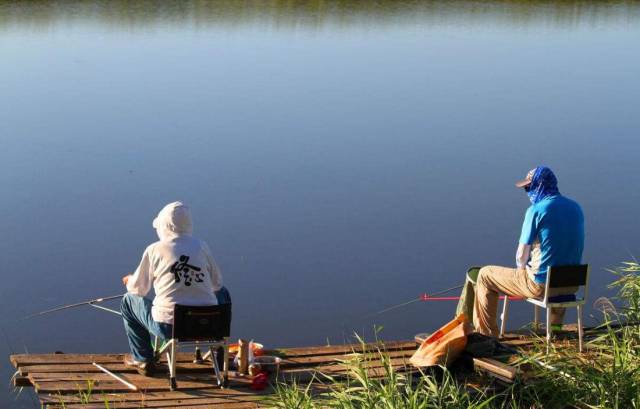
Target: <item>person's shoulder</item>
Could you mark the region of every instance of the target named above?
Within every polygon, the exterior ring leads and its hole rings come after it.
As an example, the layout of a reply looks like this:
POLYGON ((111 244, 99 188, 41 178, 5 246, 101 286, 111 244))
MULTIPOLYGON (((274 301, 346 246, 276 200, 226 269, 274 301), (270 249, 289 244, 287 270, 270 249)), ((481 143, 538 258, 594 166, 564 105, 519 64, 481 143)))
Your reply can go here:
POLYGON ((582 209, 580 205, 574 200, 562 195, 560 195, 553 198, 547 205, 545 211, 562 214, 568 215, 582 215, 582 209))
POLYGON ((207 243, 205 241, 200 239, 196 237, 190 236, 190 239, 193 246, 198 248, 202 251, 209 252, 209 247, 207 243))
POLYGON ((145 253, 151 254, 152 253, 158 249, 158 247, 162 245, 162 243, 161 241, 157 241, 148 245, 145 250, 145 253))
POLYGON ((572 199, 565 196, 559 196, 560 200, 561 198, 561 203, 565 206, 569 208, 581 209, 581 207, 578 202, 572 199))

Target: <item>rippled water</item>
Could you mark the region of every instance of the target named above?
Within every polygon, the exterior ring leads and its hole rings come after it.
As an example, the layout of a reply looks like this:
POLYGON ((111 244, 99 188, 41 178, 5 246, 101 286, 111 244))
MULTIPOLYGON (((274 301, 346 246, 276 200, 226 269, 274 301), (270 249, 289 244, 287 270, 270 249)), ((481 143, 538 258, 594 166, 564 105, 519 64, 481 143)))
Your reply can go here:
MULTIPOLYGON (((371 313, 433 291, 459 284, 468 265, 492 263, 511 265, 527 197, 512 184, 538 163, 546 163, 558 173, 561 191, 582 203, 588 221, 585 260, 593 266, 592 297, 608 294, 604 285, 614 278, 605 269, 638 254, 638 151, 640 84, 640 2, 542 1, 210 2, 195 1, 133 2, 117 1, 1 2, 0 9, 0 250, 4 267, 0 303, 4 312, 2 356, 18 351, 108 352, 127 349, 120 320, 101 311, 83 309, 20 322, 13 319, 50 307, 123 291, 119 277, 135 268, 145 246, 155 238, 150 222, 164 203, 182 198, 193 208, 196 234, 209 242, 234 298, 233 337, 254 338, 270 346, 341 343, 356 331, 370 336, 375 323, 383 326, 382 338, 408 338, 446 322, 455 307, 452 303, 416 303, 379 316, 371 313)), ((514 328, 530 319, 530 307, 518 306, 509 317, 514 328)), ((10 405, 31 407, 25 396, 10 405)), ((4 358, 3 378, 8 379, 11 369, 4 358)), ((11 403, 7 389, 0 398, 11 403)))

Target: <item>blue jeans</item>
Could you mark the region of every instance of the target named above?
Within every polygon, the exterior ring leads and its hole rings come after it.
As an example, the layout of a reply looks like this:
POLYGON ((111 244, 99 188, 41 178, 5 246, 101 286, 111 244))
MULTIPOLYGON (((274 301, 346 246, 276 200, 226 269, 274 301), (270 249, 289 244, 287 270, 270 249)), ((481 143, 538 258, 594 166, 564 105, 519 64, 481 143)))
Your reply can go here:
MULTIPOLYGON (((149 362, 153 360, 154 356, 154 352, 151 343, 151 335, 157 336, 163 340, 169 340, 172 336, 172 325, 154 321, 151 313, 152 301, 146 298, 128 293, 122 298, 121 308, 125 329, 131 352, 135 360, 143 362, 149 362)), ((219 304, 224 304, 231 303, 231 298, 227 288, 223 287, 215 293, 219 304)))
POLYGON ((121 308, 125 329, 131 352, 135 360, 143 362, 151 362, 155 356, 151 342, 151 335, 157 336, 162 339, 170 339, 172 335, 172 325, 154 321, 151 313, 152 301, 146 298, 128 293, 122 298, 121 308))

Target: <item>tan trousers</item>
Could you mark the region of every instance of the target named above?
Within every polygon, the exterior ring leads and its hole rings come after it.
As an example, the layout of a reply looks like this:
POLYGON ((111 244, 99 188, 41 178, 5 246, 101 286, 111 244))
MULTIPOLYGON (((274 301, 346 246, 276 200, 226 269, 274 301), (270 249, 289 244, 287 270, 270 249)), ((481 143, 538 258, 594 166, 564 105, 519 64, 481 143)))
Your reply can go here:
MULTIPOLYGON (((480 269, 476 286, 476 295, 474 305, 473 323, 476 331, 482 334, 497 337, 499 333, 497 322, 497 315, 499 296, 503 294, 510 296, 515 296, 531 298, 541 298, 544 293, 544 285, 535 283, 529 276, 526 270, 497 266, 486 266, 480 269)), ((562 324, 565 308, 552 308, 551 313, 551 324, 562 324)), ((553 295, 574 293, 578 288, 564 288, 555 290, 553 295)))

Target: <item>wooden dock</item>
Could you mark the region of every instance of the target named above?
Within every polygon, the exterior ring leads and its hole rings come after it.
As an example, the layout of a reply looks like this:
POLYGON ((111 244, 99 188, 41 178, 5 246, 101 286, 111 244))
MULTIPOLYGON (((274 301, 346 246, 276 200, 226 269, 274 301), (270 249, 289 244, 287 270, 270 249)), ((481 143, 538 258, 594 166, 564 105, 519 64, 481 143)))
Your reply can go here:
MULTIPOLYGON (((232 370, 228 388, 221 389, 217 386, 210 362, 199 364, 193 363, 193 354, 179 353, 177 371, 178 391, 168 391, 167 369, 165 361, 161 363, 158 373, 152 377, 145 377, 124 366, 122 354, 29 354, 13 355, 9 358, 19 373, 14 381, 15 386, 33 387, 43 407, 48 409, 105 408, 105 401, 109 402, 109 408, 161 408, 202 409, 207 408, 240 409, 265 407, 263 401, 266 396, 273 392, 270 388, 260 391, 251 390, 251 377, 237 376, 232 370), (124 385, 98 369, 93 362, 106 368, 137 387, 139 391, 131 391, 124 385)), ((401 372, 415 371, 407 361, 416 349, 416 341, 394 341, 381 344, 326 346, 295 348, 265 351, 265 355, 276 355, 283 358, 277 375, 278 380, 308 382, 322 373, 338 378, 347 376, 348 370, 344 362, 356 358, 366 360, 366 367, 372 377, 384 376, 384 369, 379 350, 388 358, 396 371, 401 372)))
MULTIPOLYGON (((206 408, 239 409, 269 407, 264 399, 274 392, 271 386, 259 391, 251 388, 252 378, 248 376, 240 376, 231 370, 229 387, 222 389, 218 387, 210 362, 199 364, 193 362, 193 353, 178 353, 177 376, 178 390, 169 392, 166 361, 161 361, 157 375, 145 378, 123 364, 123 354, 29 354, 11 355, 10 360, 18 372, 14 380, 14 386, 34 388, 43 408, 52 409, 159 408, 202 409, 206 408), (94 362, 116 374, 136 387, 137 391, 130 390, 125 385, 99 370, 94 362)), ((277 374, 272 374, 270 381, 291 382, 307 385, 310 381, 327 379, 322 375, 328 375, 335 379, 346 379, 350 372, 347 361, 358 360, 372 378, 384 377, 386 373, 383 358, 399 373, 409 374, 418 372, 408 361, 417 348, 416 340, 361 344, 307 347, 266 350, 263 354, 279 356, 282 360, 277 374)), ((463 377, 468 384, 485 383, 488 379, 502 384, 512 382, 517 376, 527 377, 526 373, 510 364, 515 356, 503 362, 487 358, 472 358, 472 373, 463 377), (483 372, 478 377, 477 371, 483 372)), ((531 352, 531 348, 543 341, 533 336, 530 331, 508 334, 500 342, 523 352, 531 352)), ((570 331, 554 341, 555 347, 576 349, 575 331, 570 331)), ((602 330, 585 328, 585 337, 590 338, 597 335, 602 330)), ((314 382, 313 386, 318 393, 325 390, 321 382, 314 382)))

